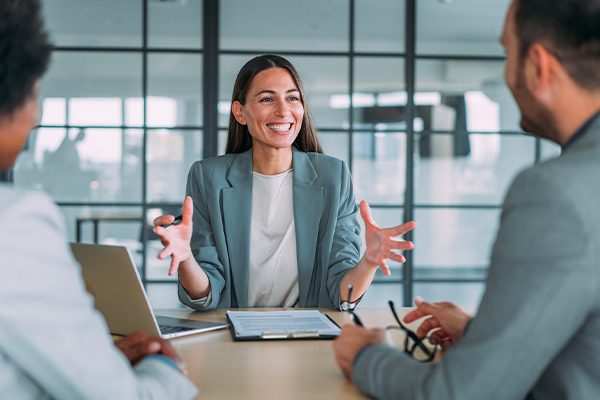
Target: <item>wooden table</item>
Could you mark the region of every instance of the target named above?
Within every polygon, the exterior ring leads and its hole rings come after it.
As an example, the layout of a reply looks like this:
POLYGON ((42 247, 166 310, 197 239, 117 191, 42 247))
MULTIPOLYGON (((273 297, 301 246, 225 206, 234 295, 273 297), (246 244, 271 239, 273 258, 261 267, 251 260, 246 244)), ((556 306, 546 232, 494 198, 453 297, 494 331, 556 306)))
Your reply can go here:
MULTIPOLYGON (((190 378, 199 388, 199 399, 361 399, 365 398, 355 387, 344 379, 334 359, 331 340, 271 341, 233 342, 229 329, 192 335, 170 341, 187 364, 190 378)), ((396 324, 389 309, 376 309, 360 308, 357 312, 366 327, 383 327, 396 324)), ((176 310, 160 310, 160 315, 166 315, 220 322, 225 321, 225 310, 220 310, 202 313, 192 313, 182 309, 176 310)), ((329 309, 320 309, 341 325, 351 323, 347 314, 329 309)), ((399 313, 401 317, 410 309, 400 309, 399 313)))

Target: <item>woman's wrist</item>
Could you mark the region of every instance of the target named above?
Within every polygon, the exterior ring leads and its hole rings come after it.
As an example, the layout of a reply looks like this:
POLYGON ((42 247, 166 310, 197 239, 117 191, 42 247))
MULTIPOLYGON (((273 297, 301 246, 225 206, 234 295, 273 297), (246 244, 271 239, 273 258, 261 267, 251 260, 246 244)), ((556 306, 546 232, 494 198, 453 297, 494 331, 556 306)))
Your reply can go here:
POLYGON ((363 255, 363 256, 359 262, 358 267, 362 270, 366 272, 370 272, 377 269, 378 265, 377 263, 370 263, 367 259, 366 255, 363 255))
POLYGON ((195 259, 191 250, 190 248, 186 253, 188 253, 186 255, 182 257, 182 259, 179 264, 179 269, 184 269, 189 270, 189 269, 194 267, 196 263, 195 264, 195 259))
POLYGON ((197 262, 193 256, 190 256, 189 258, 181 262, 178 269, 179 275, 179 281, 189 294, 194 298, 201 298, 206 296, 210 291, 210 282, 207 274, 197 262))

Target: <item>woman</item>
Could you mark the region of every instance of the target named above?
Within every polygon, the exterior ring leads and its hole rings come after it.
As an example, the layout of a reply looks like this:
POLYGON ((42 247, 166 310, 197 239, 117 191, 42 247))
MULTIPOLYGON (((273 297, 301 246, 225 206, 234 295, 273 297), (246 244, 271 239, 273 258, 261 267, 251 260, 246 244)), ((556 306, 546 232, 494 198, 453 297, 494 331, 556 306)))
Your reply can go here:
POLYGON ((411 250, 412 243, 394 239, 415 227, 414 222, 383 230, 373 222, 367 203, 363 201, 359 207, 366 226, 366 253, 360 258, 360 229, 356 216, 357 210, 349 170, 343 161, 323 155, 305 99, 304 91, 297 71, 289 61, 276 55, 261 55, 247 62, 238 73, 233 91, 226 155, 196 162, 190 170, 181 224, 164 227, 174 222, 172 215, 161 216, 154 221, 154 230, 165 247, 158 255, 159 260, 171 256, 170 275, 179 271, 179 300, 194 309, 203 310, 226 307, 353 307, 368 288, 378 267, 389 276, 386 259, 404 262, 404 257, 393 250, 411 250), (347 299, 349 283, 354 286, 352 299, 347 299))

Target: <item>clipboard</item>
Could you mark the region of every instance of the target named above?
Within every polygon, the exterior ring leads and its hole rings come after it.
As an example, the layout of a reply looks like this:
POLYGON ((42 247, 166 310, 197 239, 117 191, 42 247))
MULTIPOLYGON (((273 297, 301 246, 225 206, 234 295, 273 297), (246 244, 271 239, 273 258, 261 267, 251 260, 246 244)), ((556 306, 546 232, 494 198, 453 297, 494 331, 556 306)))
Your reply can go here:
POLYGON ((328 340, 335 339, 341 332, 340 326, 327 315, 318 310, 289 310, 267 311, 240 311, 228 310, 226 314, 230 327, 230 331, 234 341, 281 340, 328 340))

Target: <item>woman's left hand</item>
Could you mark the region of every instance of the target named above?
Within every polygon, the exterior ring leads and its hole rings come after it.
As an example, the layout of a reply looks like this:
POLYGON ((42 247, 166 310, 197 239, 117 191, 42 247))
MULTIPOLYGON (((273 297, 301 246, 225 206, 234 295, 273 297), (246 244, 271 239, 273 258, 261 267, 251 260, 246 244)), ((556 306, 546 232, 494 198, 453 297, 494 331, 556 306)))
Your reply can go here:
POLYGON ((413 220, 394 227, 386 228, 381 228, 376 224, 371 215, 369 206, 367 202, 363 200, 360 204, 360 213, 365 225, 365 232, 366 250, 363 259, 370 266, 375 267, 379 267, 385 275, 391 275, 390 269, 386 262, 387 259, 403 263, 407 260, 403 255, 396 252, 397 251, 410 250, 414 248, 413 242, 396 239, 394 238, 412 230, 417 225, 413 220))

